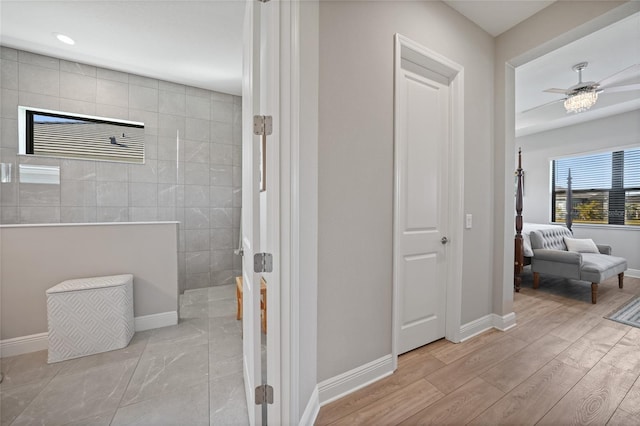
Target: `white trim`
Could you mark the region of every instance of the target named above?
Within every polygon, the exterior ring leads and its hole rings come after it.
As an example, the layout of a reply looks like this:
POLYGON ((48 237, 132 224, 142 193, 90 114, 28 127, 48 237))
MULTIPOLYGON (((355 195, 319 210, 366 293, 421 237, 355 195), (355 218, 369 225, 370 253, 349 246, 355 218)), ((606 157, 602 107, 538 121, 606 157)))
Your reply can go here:
POLYGON ((640 269, 628 269, 624 272, 625 276, 636 278, 640 278, 640 269))
POLYGON ((0 358, 4 358, 48 349, 48 333, 42 333, 1 340, 0 343, 0 358))
POLYGON ((319 393, 318 386, 316 386, 300 419, 299 426, 313 426, 316 420, 319 413, 320 408, 319 397, 319 393))
POLYGON ((516 324, 516 315, 512 311, 512 313, 502 316, 495 314, 489 314, 465 324, 461 325, 459 332, 460 342, 463 342, 484 332, 493 328, 497 329, 501 331, 505 331, 515 326, 516 324))
POLYGON ((318 384, 320 406, 323 406, 358 390, 370 384, 390 375, 394 373, 393 358, 392 354, 390 354, 329 379, 323 381, 318 384))
POLYGON ((159 328, 178 324, 178 311, 169 311, 165 312, 135 317, 134 320, 135 330, 136 332, 159 328))
MULTIPOLYGON (((450 132, 448 175, 449 195, 449 223, 446 232, 450 242, 447 248, 449 261, 447 270, 448 284, 446 294, 445 337, 449 340, 456 343, 460 341, 461 312, 462 304, 462 270, 454 260, 463 258, 463 234, 464 166, 464 67, 433 51, 432 51, 400 34, 395 34, 394 86, 394 148, 398 137, 398 130, 395 126, 395 122, 399 109, 395 94, 401 77, 402 51, 403 46, 424 57, 425 64, 421 64, 428 69, 433 66, 435 72, 449 78, 450 132)), ((398 269, 396 257, 398 242, 398 205, 397 195, 394 195, 393 252, 392 344, 393 368, 397 368, 400 323, 399 312, 399 288, 398 269)), ((397 165, 394 163, 394 193, 398 193, 397 165)))
MULTIPOLYGON (((48 350, 48 332, 17 337, 0 341, 0 358, 2 358, 29 353, 44 350, 48 350)), ((170 311, 161 313, 135 317, 134 320, 135 331, 137 332, 174 325, 178 324, 178 315, 176 311, 170 311)))

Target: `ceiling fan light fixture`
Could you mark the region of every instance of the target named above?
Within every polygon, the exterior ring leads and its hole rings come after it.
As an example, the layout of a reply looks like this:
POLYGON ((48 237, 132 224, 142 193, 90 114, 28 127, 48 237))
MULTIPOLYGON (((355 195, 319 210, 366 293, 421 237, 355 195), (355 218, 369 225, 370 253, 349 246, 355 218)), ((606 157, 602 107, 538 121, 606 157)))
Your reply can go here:
POLYGON ((581 90, 576 93, 569 96, 564 102, 564 106, 567 113, 578 113, 583 112, 591 108, 597 102, 598 96, 598 91, 594 89, 588 90, 581 90))

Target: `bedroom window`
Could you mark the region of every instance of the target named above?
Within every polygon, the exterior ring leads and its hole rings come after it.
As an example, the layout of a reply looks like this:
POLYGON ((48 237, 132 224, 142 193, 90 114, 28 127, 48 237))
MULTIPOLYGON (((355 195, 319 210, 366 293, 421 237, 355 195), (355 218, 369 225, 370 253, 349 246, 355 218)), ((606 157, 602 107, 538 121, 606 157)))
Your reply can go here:
POLYGON ((88 160, 97 160, 144 164, 144 141, 145 135, 143 123, 40 109, 20 106, 19 111, 19 154, 88 160))
POLYGON ((640 226, 640 148, 631 149, 552 160, 552 222, 565 222, 567 211, 567 179, 570 169, 572 180, 572 211, 574 223, 640 226))

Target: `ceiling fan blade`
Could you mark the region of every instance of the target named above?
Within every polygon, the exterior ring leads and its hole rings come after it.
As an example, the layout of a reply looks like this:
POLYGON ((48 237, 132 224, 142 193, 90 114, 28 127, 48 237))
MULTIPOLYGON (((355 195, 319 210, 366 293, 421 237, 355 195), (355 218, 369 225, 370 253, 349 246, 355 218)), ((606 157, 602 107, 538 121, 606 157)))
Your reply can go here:
POLYGON ((529 109, 522 111, 521 114, 524 114, 535 110, 540 109, 559 102, 562 102, 566 99, 564 98, 560 99, 557 99, 553 101, 545 103, 529 109))
POLYGON ((640 83, 636 83, 638 84, 633 84, 618 86, 609 86, 602 90, 607 93, 623 92, 627 91, 640 90, 640 83))
POLYGON ((563 94, 563 95, 567 93, 567 89, 551 88, 543 91, 543 92, 552 93, 556 93, 563 94))
POLYGON ((631 66, 608 77, 607 77, 599 82, 601 88, 605 88, 615 83, 615 82, 624 80, 640 74, 640 64, 635 64, 631 66))

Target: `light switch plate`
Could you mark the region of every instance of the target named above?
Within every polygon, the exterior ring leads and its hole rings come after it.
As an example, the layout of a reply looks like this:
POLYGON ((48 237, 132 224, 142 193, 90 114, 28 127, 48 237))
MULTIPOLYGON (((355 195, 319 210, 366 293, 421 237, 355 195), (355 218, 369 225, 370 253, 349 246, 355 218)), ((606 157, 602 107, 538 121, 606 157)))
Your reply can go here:
POLYGON ((466 214, 466 229, 471 229, 472 227, 472 214, 466 214))

